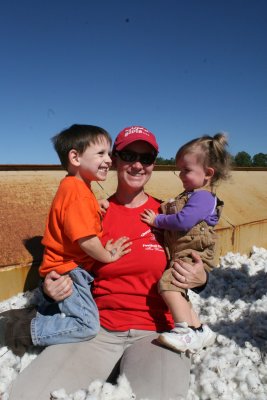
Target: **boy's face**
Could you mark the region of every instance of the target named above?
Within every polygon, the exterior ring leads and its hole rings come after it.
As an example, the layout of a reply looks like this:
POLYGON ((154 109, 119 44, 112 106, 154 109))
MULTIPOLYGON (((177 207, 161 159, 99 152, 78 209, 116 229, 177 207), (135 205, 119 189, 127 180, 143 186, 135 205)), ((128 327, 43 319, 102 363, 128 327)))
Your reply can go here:
POLYGON ((92 144, 85 150, 83 154, 77 154, 77 159, 78 165, 77 172, 76 176, 86 181, 101 181, 105 180, 110 167, 112 163, 110 156, 110 145, 106 138, 102 136, 98 142, 92 144))

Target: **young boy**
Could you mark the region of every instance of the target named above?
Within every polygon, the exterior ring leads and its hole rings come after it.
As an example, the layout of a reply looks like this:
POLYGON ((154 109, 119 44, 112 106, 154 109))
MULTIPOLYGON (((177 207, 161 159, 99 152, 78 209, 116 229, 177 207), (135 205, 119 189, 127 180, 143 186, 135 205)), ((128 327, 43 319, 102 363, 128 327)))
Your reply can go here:
POLYGON ((73 293, 63 301, 55 302, 45 296, 43 292, 36 312, 30 312, 23 321, 18 319, 17 326, 7 326, 6 335, 7 341, 14 352, 21 355, 30 344, 45 346, 55 344, 88 340, 96 335, 99 329, 98 311, 90 290, 90 286, 93 279, 89 272, 95 260, 105 263, 113 262, 130 251, 128 238, 123 237, 115 241, 111 240, 103 247, 100 240, 102 234, 101 215, 100 208, 91 188, 91 181, 104 181, 112 162, 110 156, 111 139, 109 134, 103 129, 97 126, 76 124, 56 135, 52 140, 63 167, 68 173, 60 184, 51 206, 42 243, 45 247, 43 261, 39 270, 41 277, 45 277, 49 272, 53 271, 60 275, 68 274, 73 282, 73 293))

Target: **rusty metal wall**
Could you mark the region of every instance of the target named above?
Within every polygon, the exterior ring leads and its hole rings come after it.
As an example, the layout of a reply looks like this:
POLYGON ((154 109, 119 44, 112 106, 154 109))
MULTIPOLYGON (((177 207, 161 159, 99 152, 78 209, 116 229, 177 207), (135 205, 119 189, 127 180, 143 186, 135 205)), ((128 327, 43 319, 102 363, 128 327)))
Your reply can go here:
MULTIPOLYGON (((0 301, 22 291, 33 288, 36 284, 38 273, 38 266, 41 260, 42 251, 41 240, 43 234, 45 222, 52 198, 58 186, 59 181, 66 173, 59 168, 21 169, 0 170, 0 191, 1 195, 0 210, 0 301)), ((217 260, 228 252, 236 252, 249 254, 253 245, 267 248, 267 169, 263 170, 255 170, 233 171, 231 180, 221 184, 217 191, 218 197, 224 200, 225 205, 221 220, 217 228, 219 239, 217 251, 217 260)), ((156 168, 146 188, 147 192, 156 197, 165 200, 176 195, 182 191, 181 183, 173 170, 156 168)), ((110 195, 114 192, 117 183, 116 172, 110 171, 107 181, 93 184, 93 188, 98 198, 110 195)))

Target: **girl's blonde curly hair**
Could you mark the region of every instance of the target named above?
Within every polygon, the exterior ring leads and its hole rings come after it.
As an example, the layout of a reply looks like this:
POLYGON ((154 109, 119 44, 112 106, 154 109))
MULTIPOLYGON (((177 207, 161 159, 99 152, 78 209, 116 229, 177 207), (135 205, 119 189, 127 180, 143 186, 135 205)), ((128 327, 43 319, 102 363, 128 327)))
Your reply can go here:
POLYGON ((214 174, 211 180, 211 186, 215 186, 220 181, 229 179, 230 175, 231 163, 231 156, 227 149, 228 143, 226 134, 222 133, 218 133, 213 136, 205 135, 201 137, 192 140, 183 145, 177 152, 175 157, 176 163, 179 161, 180 157, 187 153, 194 153, 198 155, 198 159, 202 164, 204 168, 210 167, 214 169, 214 174))

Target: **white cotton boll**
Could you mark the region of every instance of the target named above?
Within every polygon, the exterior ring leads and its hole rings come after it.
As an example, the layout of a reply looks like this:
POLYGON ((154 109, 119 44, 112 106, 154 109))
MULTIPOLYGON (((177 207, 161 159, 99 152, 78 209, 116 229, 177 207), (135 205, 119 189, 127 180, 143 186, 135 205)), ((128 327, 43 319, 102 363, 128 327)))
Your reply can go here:
POLYGON ((249 390, 253 392, 253 393, 257 393, 261 391, 260 386, 261 384, 257 375, 255 374, 257 373, 251 373, 247 375, 246 380, 249 390))
POLYGON ((207 368, 216 371, 219 369, 220 369, 219 366, 220 361, 221 360, 210 357, 207 362, 207 368))
POLYGON ((1 358, 8 352, 8 348, 5 346, 4 346, 0 348, 0 358, 1 358))
POLYGON ((239 386, 239 391, 240 389, 241 395, 242 393, 245 399, 246 397, 249 392, 248 386, 246 382, 241 382, 239 386))
POLYGON ((219 344, 224 346, 228 344, 229 340, 229 339, 222 335, 218 334, 216 338, 216 340, 218 343, 219 344))
POLYGON ((102 400, 112 400, 113 398, 114 386, 112 384, 108 383, 104 383, 99 399, 102 400))
POLYGON ((102 389, 103 383, 101 380, 95 380, 92 382, 91 383, 88 388, 89 394, 91 394, 97 396, 100 394, 102 389))
POLYGON ((218 299, 216 297, 212 296, 210 296, 209 299, 209 304, 212 306, 216 305, 218 303, 218 299))
POLYGON ((20 358, 13 353, 12 351, 7 349, 7 347, 5 347, 6 351, 3 354, 1 358, 1 366, 6 367, 4 366, 9 366, 19 370, 20 366, 20 358))
POLYGON ((68 396, 64 388, 63 388, 56 390, 51 393, 51 400, 63 400, 68 399, 68 396))
POLYGON ((20 294, 17 298, 16 296, 12 298, 10 303, 11 305, 11 309, 24 308, 28 305, 28 301, 27 297, 23 294, 20 294))
POLYGON ((15 379, 18 374, 19 370, 19 361, 17 361, 15 356, 9 351, 3 356, 3 360, 1 359, 0 380, 1 382, 5 382, 7 388, 9 386, 11 382, 15 379))
MULTIPOLYGON (((252 311, 258 312, 262 311, 263 313, 267 308, 267 295, 265 295, 251 304, 250 308, 250 312, 254 312, 252 311)), ((259 323, 262 321, 257 320, 257 323, 259 323)))
POLYGON ((35 351, 34 352, 30 354, 31 353, 25 353, 21 359, 20 360, 20 372, 28 366, 37 356, 41 351, 41 349, 39 348, 35 348, 31 351, 35 351))
POLYGON ((228 389, 230 393, 237 392, 237 387, 238 387, 237 383, 232 380, 229 382, 228 383, 228 389))
POLYGON ((227 387, 225 383, 225 382, 222 381, 217 379, 217 380, 212 383, 213 389, 214 387, 215 393, 219 396, 221 396, 227 392, 227 387))
POLYGON ((215 372, 210 370, 206 370, 202 372, 201 380, 200 383, 203 388, 204 384, 209 383, 207 382, 212 382, 218 378, 215 372))
POLYGON ((16 377, 17 376, 17 372, 15 371, 13 367, 10 367, 6 366, 1 372, 0 377, 2 382, 3 381, 10 381, 16 377))
POLYGON ((230 323, 232 323, 233 325, 234 322, 239 320, 242 313, 238 308, 236 308, 230 311, 232 312, 229 315, 229 319, 230 323))
MULTIPOLYGON (((200 398, 193 390, 189 388, 188 394, 187 395, 186 400, 200 400, 200 398)), ((139 399, 142 400, 150 400, 148 399, 139 399)))
POLYGON ((72 398, 73 396, 73 400, 86 400, 87 392, 87 391, 81 389, 81 390, 76 391, 73 395, 72 398))
POLYGON ((254 259, 256 258, 256 262, 259 259, 263 261, 267 261, 267 254, 266 249, 262 248, 259 248, 255 246, 252 247, 251 255, 251 259, 255 260, 254 259))
MULTIPOLYGON (((213 312, 209 312, 211 313, 207 316, 205 313, 205 319, 203 319, 203 323, 204 322, 208 324, 211 325, 216 323, 218 319, 215 313, 213 312)), ((202 314, 204 316, 202 313, 201 316, 202 318, 202 314)))
MULTIPOLYGON (((218 336, 214 345, 192 356, 190 387, 187 400, 267 400, 267 359, 266 350, 267 326, 265 317, 267 308, 267 294, 265 274, 267 273, 267 250, 254 248, 251 256, 229 253, 220 259, 220 267, 211 273, 209 283, 204 292, 199 295, 190 292, 194 306, 204 323, 208 323, 218 336)), ((8 395, 12 382, 19 372, 35 358, 40 350, 36 349, 35 353, 27 353, 21 358, 16 356, 5 348, 0 346, 0 400, 8 400, 8 395)), ((13 308, 20 308, 25 307, 34 302, 39 293, 27 292, 0 303, 0 312, 13 308)), ((92 383, 84 400, 100 400, 103 382, 97 380, 92 383)), ((113 389, 113 400, 133 400, 131 392, 126 387, 122 388, 118 381, 117 385, 113 389), (115 394, 123 397, 114 398, 115 394)), ((83 393, 78 390, 73 394, 65 394, 63 398, 54 400, 72 400, 83 393)))
POLYGON ((3 381, 1 377, 0 378, 0 399, 2 400, 2 398, 6 395, 4 394, 8 395, 10 388, 10 382, 8 382, 4 380, 3 381))
POLYGON ((255 349, 252 352, 251 350, 250 357, 251 361, 256 364, 260 362, 261 360, 261 356, 259 352, 255 349))
POLYGON ((194 366, 198 366, 197 365, 202 363, 202 357, 200 353, 196 353, 192 355, 192 363, 194 366))
POLYGON ((256 398, 256 400, 266 400, 266 392, 267 394, 266 390, 264 393, 259 393, 256 398))
POLYGON ((249 362, 250 364, 251 362, 251 358, 253 353, 250 348, 245 348, 243 351, 243 355, 247 357, 249 362))
POLYGON ((244 300, 240 299, 239 299, 235 301, 235 309, 238 309, 240 311, 246 309, 247 304, 246 303, 244 300))
POLYGON ((247 370, 243 368, 239 368, 241 369, 238 369, 235 375, 235 379, 240 382, 243 382, 245 379, 247 374, 247 370))
POLYGON ((85 400, 99 400, 98 396, 95 396, 94 394, 91 394, 87 395, 87 396, 85 400))
POLYGON ((229 393, 231 394, 224 394, 218 398, 221 400, 237 400, 237 398, 235 398, 233 394, 229 393))
POLYGON ((211 396, 213 392, 213 388, 210 382, 207 382, 207 383, 203 385, 203 391, 207 397, 211 396))
POLYGON ((263 377, 262 378, 262 382, 264 383, 267 383, 267 365, 263 363, 258 366, 258 370, 259 376, 263 377))
POLYGON ((126 374, 123 374, 119 376, 116 387, 115 388, 113 394, 114 397, 112 398, 115 400, 132 400, 136 399, 136 397, 134 393, 133 394, 132 389, 128 380, 125 375, 126 374))

